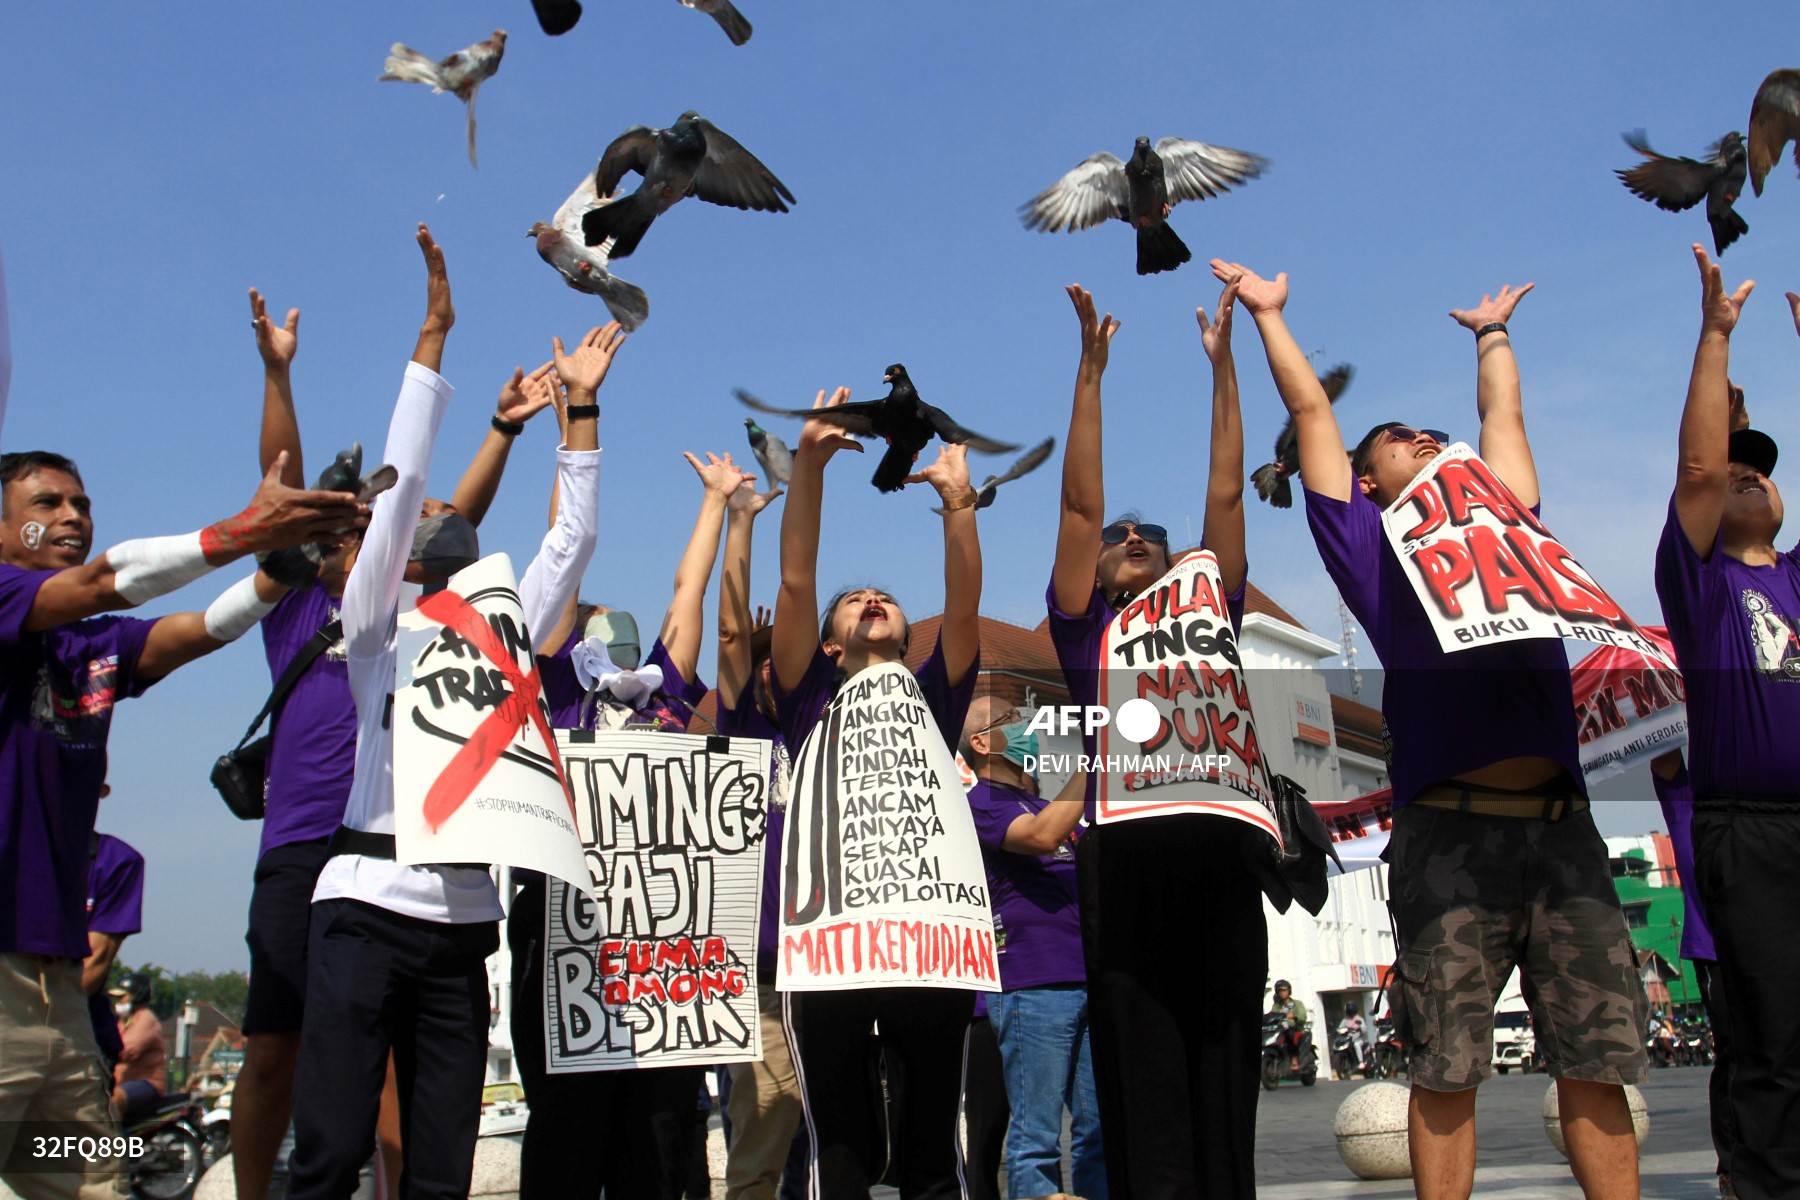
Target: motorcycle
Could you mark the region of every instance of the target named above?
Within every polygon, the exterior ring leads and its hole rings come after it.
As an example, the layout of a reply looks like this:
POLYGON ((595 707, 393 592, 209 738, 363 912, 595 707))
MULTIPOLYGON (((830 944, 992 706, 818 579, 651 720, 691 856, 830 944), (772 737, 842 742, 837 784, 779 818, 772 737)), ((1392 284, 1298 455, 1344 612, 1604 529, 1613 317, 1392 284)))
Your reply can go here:
POLYGON ((1681 1055, 1684 1065, 1701 1066, 1710 1065, 1714 1058, 1710 1042, 1710 1031, 1702 1024, 1696 1022, 1687 1024, 1681 1032, 1682 1046, 1681 1055))
POLYGON ((121 1131, 128 1139, 141 1139, 142 1149, 126 1166, 132 1195, 140 1200, 189 1200, 198 1184, 205 1165, 205 1143, 200 1131, 203 1118, 199 1106, 188 1093, 170 1093, 159 1098, 154 1106, 126 1121, 121 1131))
POLYGON ((1384 1017, 1377 1021, 1376 1042, 1370 1058, 1370 1077, 1376 1079, 1396 1078, 1401 1074, 1405 1065, 1405 1052, 1391 1018, 1384 1017))
POLYGON ((1267 1090, 1275 1090, 1284 1079, 1297 1078, 1303 1086, 1312 1087, 1316 1082, 1318 1066, 1316 1050, 1309 1030, 1304 1028, 1297 1031, 1298 1041, 1297 1055, 1291 1051, 1284 1036, 1288 1031, 1288 1020, 1280 1013, 1265 1014, 1262 1027, 1263 1039, 1261 1070, 1261 1085, 1267 1090), (1293 1069, 1290 1061, 1296 1055, 1300 1064, 1298 1072, 1293 1069))
POLYGON ((1646 1051, 1652 1067, 1663 1068, 1675 1065, 1678 1039, 1672 1035, 1663 1033, 1653 1028, 1646 1033, 1646 1051))
POLYGON ((1364 1058, 1364 1048, 1360 1029, 1352 1029, 1347 1019, 1339 1021, 1334 1032, 1331 1048, 1331 1059, 1334 1075, 1341 1080, 1347 1080, 1360 1070, 1367 1077, 1373 1068, 1364 1058))

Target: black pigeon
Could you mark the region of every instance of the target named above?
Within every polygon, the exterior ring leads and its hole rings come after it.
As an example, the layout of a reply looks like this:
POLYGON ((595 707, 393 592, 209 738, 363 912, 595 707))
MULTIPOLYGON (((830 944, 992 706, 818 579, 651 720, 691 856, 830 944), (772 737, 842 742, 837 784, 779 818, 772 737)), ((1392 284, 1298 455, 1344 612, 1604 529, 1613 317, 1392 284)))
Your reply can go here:
POLYGON ((940 409, 922 401, 902 364, 888 366, 883 379, 892 386, 889 395, 880 399, 816 409, 784 409, 771 406, 741 389, 735 393, 740 402, 758 411, 808 420, 815 419, 835 425, 855 436, 886 438, 890 446, 878 464, 872 482, 879 491, 886 493, 900 490, 918 455, 934 436, 952 444, 961 444, 982 453, 1008 453, 1020 446, 993 441, 961 426, 940 409))
POLYGON ((637 126, 620 135, 607 147, 595 171, 596 194, 611 197, 627 172, 636 171, 644 177, 636 192, 588 212, 583 218, 584 238, 590 247, 610 238, 616 239, 609 256, 612 261, 631 255, 654 220, 689 194, 721 206, 786 213, 794 195, 767 167, 737 142, 691 110, 682 114, 668 130, 637 126))
MULTIPOLYGON (((990 475, 976 488, 977 498, 974 507, 978 509, 989 507, 995 500, 999 485, 1021 478, 1043 464, 1054 450, 1056 439, 1051 436, 1028 451, 1001 475, 990 475)), ((941 514, 946 510, 935 506, 933 511, 941 514)))
POLYGON ((1269 162, 1254 153, 1166 136, 1152 149, 1148 137, 1137 137, 1131 160, 1123 162, 1108 152, 1094 154, 1020 209, 1026 228, 1045 232, 1074 231, 1099 225, 1110 219, 1124 220, 1137 230, 1137 273, 1141 275, 1170 270, 1191 259, 1191 252, 1165 221, 1170 207, 1185 200, 1204 200, 1261 174, 1269 162))
POLYGON ((1707 219, 1712 230, 1716 256, 1720 254, 1750 228, 1732 206, 1739 196, 1746 179, 1747 155, 1744 137, 1735 131, 1726 134, 1708 150, 1705 161, 1663 156, 1651 148, 1642 129, 1623 135, 1627 144, 1646 159, 1636 167, 1614 171, 1631 192, 1667 211, 1684 211, 1705 199, 1707 219))
MULTIPOLYGON (((1292 507, 1290 478, 1298 473, 1300 465, 1296 431, 1290 414, 1279 433, 1274 446, 1275 460, 1258 468, 1252 473, 1251 480, 1259 497, 1276 508, 1285 509, 1292 507)), ((1330 403, 1335 404, 1354 376, 1351 364, 1339 364, 1320 377, 1320 383, 1330 403)))
POLYGON ((1755 193, 1760 196, 1765 178, 1790 140, 1795 142, 1795 163, 1800 168, 1800 69, 1781 69, 1770 73, 1761 84, 1753 102, 1748 129, 1750 179, 1755 193))
POLYGON ((791 479, 792 465, 792 454, 790 448, 778 437, 767 432, 751 418, 745 418, 745 423, 749 443, 755 457, 762 468, 765 481, 770 489, 785 488, 791 479))
POLYGON ((578 0, 532 0, 532 4, 540 26, 547 35, 558 36, 567 32, 577 24, 582 14, 582 7, 578 0))
MULTIPOLYGON (((360 503, 367 503, 376 496, 394 486, 398 479, 397 470, 390 465, 383 465, 366 478, 361 476, 362 450, 360 443, 353 443, 352 447, 339 453, 331 464, 322 471, 315 486, 317 490, 355 493, 360 503)), ((315 542, 269 552, 258 557, 259 568, 275 582, 291 588, 304 587, 316 578, 324 560, 334 548, 327 544, 315 542)))

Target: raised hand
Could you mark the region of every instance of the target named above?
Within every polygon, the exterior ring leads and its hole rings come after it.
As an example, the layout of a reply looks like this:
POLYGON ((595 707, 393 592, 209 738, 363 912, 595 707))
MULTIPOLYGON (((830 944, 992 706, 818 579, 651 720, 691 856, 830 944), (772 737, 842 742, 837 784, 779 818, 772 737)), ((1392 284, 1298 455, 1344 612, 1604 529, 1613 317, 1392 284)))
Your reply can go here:
POLYGON ((1108 364, 1110 343, 1121 324, 1108 312, 1104 318, 1097 318, 1095 305, 1091 294, 1077 283, 1065 287, 1077 314, 1081 332, 1081 362, 1102 373, 1108 364))
POLYGON ((772 627, 774 618, 773 610, 759 604, 755 609, 752 630, 759 630, 772 627))
MULTIPOLYGON (((797 457, 802 454, 823 464, 838 450, 846 448, 861 453, 864 447, 855 439, 845 434, 839 426, 810 419, 804 424, 795 452, 797 457)), ((840 386, 828 397, 824 390, 819 391, 812 406, 814 410, 837 406, 847 402, 851 394, 850 389, 840 386)))
POLYGON ((1218 302, 1215 318, 1210 323, 1204 307, 1197 307, 1195 313, 1201 332, 1203 346, 1210 361, 1216 366, 1231 358, 1231 341, 1232 317, 1239 286, 1237 280, 1227 283, 1218 302))
POLYGON ((782 489, 777 487, 766 493, 760 493, 755 490, 754 478, 747 478, 728 496, 728 509, 735 513, 744 513, 753 518, 769 505, 774 499, 784 494, 782 489))
POLYGON ((939 457, 924 470, 908 476, 905 480, 907 484, 922 482, 931 484, 945 504, 966 495, 972 490, 967 462, 967 446, 939 441, 939 457))
MULTIPOLYGON (((1754 280, 1747 280, 1740 284, 1735 293, 1727 294, 1723 287, 1721 267, 1711 260, 1701 245, 1695 243, 1692 248, 1701 276, 1703 288, 1702 303, 1702 334, 1715 333, 1728 338, 1737 324, 1743 308, 1755 286, 1754 280)), ((1800 330, 1800 317, 1796 327, 1800 330)))
POLYGON ((499 393, 496 414, 502 421, 525 422, 538 413, 558 402, 562 395, 560 382, 554 373, 554 362, 546 362, 527 375, 518 367, 499 393))
POLYGON ((348 529, 367 525, 368 507, 346 492, 297 489, 280 482, 288 454, 284 451, 277 455, 248 505, 239 515, 203 530, 202 539, 209 561, 222 562, 240 555, 290 547, 313 541, 330 541, 348 529))
POLYGON ((454 326, 455 314, 444 256, 425 223, 419 222, 417 229, 416 239, 424 257, 428 275, 427 308, 423 328, 437 334, 445 334, 454 326))
POLYGON ((701 478, 707 492, 716 493, 728 501, 732 495, 745 485, 754 486, 755 476, 736 466, 728 452, 722 457, 707 452, 704 465, 693 453, 684 452, 683 456, 701 478))
POLYGON ((1507 324, 1520 300, 1534 288, 1535 284, 1529 282, 1519 289, 1504 284, 1497 295, 1484 295, 1480 303, 1469 309, 1450 310, 1448 315, 1470 331, 1478 331, 1487 324, 1507 324))
POLYGON ((253 319, 252 323, 257 347, 267 371, 278 372, 288 370, 297 351, 297 329, 301 312, 297 307, 289 310, 282 326, 275 326, 267 314, 265 300, 256 288, 250 288, 249 295, 253 319))
POLYGON ((1279 273, 1273 280, 1265 279, 1242 264, 1215 258, 1209 264, 1215 277, 1222 283, 1229 285, 1236 283, 1236 295, 1253 317, 1269 313, 1280 313, 1288 300, 1288 279, 1286 271, 1279 273))
POLYGON ((607 376, 616 354, 626 340, 626 335, 619 322, 611 322, 606 325, 590 329, 583 337, 573 352, 566 352, 560 337, 553 338, 554 364, 555 371, 569 391, 591 396, 597 392, 607 376))

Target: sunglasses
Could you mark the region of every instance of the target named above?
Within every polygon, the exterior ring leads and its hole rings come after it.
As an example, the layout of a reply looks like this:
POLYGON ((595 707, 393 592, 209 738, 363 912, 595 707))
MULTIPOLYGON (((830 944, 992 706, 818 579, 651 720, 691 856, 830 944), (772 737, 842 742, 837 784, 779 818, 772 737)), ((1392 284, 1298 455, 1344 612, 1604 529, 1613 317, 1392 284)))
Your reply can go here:
POLYGON ((1100 535, 1102 543, 1108 545, 1116 545, 1124 543, 1133 531, 1145 542, 1167 545, 1167 530, 1160 525, 1150 524, 1135 525, 1127 522, 1120 522, 1103 528, 1100 535))
POLYGON ((1422 435, 1430 438, 1439 444, 1447 446, 1450 439, 1446 431, 1432 429, 1416 429, 1402 425, 1395 425, 1384 431, 1387 438, 1393 443, 1408 443, 1416 441, 1422 435))

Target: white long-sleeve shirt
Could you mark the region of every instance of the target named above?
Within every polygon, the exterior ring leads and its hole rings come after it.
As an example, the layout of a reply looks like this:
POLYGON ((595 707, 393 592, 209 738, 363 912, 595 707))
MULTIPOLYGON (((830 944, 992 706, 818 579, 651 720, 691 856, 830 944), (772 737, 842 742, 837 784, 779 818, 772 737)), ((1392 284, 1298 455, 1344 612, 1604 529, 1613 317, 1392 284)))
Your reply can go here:
MULTIPOLYGON (((401 604, 415 602, 418 594, 402 581, 418 523, 435 436, 454 389, 435 372, 410 362, 391 424, 384 459, 398 471, 398 483, 378 501, 344 591, 341 608, 350 683, 357 710, 358 730, 355 773, 343 823, 354 829, 380 833, 394 832, 393 737, 387 714, 396 676, 396 628, 401 604)), ((332 857, 321 872, 312 900, 351 898, 407 916, 445 924, 498 920, 504 915, 491 876, 485 869, 402 865, 390 860, 347 854, 332 857)), ((520 598, 529 631, 548 630, 574 593, 595 548, 599 452, 558 450, 558 477, 563 499, 558 518, 520 582, 520 598)))

